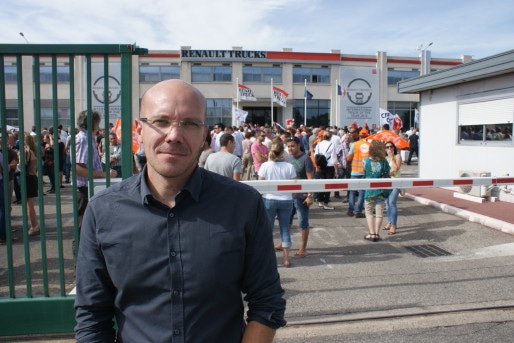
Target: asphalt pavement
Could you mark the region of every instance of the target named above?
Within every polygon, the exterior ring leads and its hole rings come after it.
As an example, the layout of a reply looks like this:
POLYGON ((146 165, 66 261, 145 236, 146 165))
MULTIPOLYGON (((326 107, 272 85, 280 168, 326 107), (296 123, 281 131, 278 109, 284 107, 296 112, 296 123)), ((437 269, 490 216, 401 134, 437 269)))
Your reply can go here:
MULTIPOLYGON (((446 189, 409 189, 398 201, 399 212, 398 229, 396 235, 387 235, 386 231, 381 231, 381 240, 377 242, 366 241, 363 237, 367 232, 366 219, 346 216, 348 205, 332 197, 333 212, 313 205, 311 212, 311 226, 307 257, 291 259, 292 267, 285 268, 278 264, 287 303, 286 318, 289 325, 277 331, 276 343, 303 342, 481 342, 488 338, 498 342, 510 341, 514 324, 514 301, 511 288, 514 283, 514 235, 511 231, 513 216, 502 216, 501 220, 490 216, 495 210, 486 210, 477 203, 467 203, 462 200, 449 200, 446 189), (443 198, 452 205, 441 203, 443 198), (456 206, 466 207, 464 211, 456 206)), ((16 341, 74 342, 70 337, 52 337, 23 337, 16 341)), ((295 219, 292 230, 293 254, 300 243, 300 232, 295 219)), ((497 202, 492 204, 501 207, 500 213, 513 213, 514 204, 497 202)), ((417 165, 404 166, 403 176, 417 177, 417 165)), ((279 241, 278 227, 275 227, 275 242, 279 241)), ((281 252, 277 252, 277 262, 281 261, 281 252)))
MULTIPOLYGON (((500 342, 511 341, 510 329, 514 328, 514 300, 512 296, 512 285, 514 281, 514 234, 512 220, 514 216, 502 216, 506 221, 487 216, 498 212, 513 213, 514 204, 502 203, 481 204, 453 198, 452 192, 444 189, 410 189, 398 200, 399 214, 397 234, 391 236, 382 230, 380 242, 368 242, 363 237, 368 232, 365 219, 346 216, 347 205, 337 201, 330 203, 336 210, 328 211, 315 207, 311 210, 311 228, 307 257, 293 259, 291 268, 279 268, 287 300, 286 318, 289 324, 277 332, 276 342, 467 342, 483 342, 485 337, 500 342), (454 336, 459 331, 467 332, 458 339, 454 336), (453 205, 440 203, 444 198, 453 205), (432 199, 421 197, 428 194, 432 199)), ((416 165, 405 166, 403 175, 417 177, 416 165)), ((293 228, 293 250, 300 240, 300 230, 293 228)), ((281 261, 281 253, 277 253, 277 260, 281 261)))

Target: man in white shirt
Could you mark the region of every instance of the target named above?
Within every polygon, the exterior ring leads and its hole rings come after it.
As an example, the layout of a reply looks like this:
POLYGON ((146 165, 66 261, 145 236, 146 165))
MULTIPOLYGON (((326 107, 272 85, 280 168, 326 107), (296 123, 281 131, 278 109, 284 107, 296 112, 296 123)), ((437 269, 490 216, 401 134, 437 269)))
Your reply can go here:
POLYGON ((216 152, 220 151, 220 147, 221 147, 220 143, 220 139, 223 134, 225 134, 225 126, 223 123, 219 123, 214 126, 214 130, 215 132, 213 136, 212 137, 212 141, 211 146, 215 152, 216 152))

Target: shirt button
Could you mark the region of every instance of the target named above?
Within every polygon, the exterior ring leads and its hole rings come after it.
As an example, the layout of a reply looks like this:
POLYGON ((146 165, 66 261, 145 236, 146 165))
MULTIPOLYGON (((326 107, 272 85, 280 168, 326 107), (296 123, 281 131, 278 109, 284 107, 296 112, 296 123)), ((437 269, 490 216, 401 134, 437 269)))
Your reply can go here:
POLYGON ((169 213, 169 217, 172 218, 174 217, 174 213, 169 213))
POLYGON ((179 335, 180 334, 180 330, 176 329, 173 331, 174 335, 179 335))
POLYGON ((169 254, 173 257, 177 256, 176 255, 176 252, 173 251, 169 254))
POLYGON ((179 294, 179 291, 173 291, 173 295, 176 296, 180 295, 179 294))

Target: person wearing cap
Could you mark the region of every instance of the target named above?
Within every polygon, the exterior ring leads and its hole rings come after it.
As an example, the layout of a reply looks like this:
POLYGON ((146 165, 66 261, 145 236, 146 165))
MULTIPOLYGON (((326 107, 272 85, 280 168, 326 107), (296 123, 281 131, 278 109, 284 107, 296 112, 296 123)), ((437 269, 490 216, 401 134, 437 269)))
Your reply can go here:
MULTIPOLYGON (((369 147, 370 145, 365 139, 369 136, 369 132, 366 128, 362 128, 359 132, 359 140, 351 144, 349 153, 346 160, 351 163, 351 170, 350 179, 360 179, 365 178, 364 165, 364 159, 369 156, 369 147)), ((365 218, 365 214, 363 213, 364 207, 364 190, 356 190, 349 193, 349 206, 347 214, 349 216, 355 216, 357 218, 365 218), (356 199, 356 194, 357 196, 357 202, 356 199)))

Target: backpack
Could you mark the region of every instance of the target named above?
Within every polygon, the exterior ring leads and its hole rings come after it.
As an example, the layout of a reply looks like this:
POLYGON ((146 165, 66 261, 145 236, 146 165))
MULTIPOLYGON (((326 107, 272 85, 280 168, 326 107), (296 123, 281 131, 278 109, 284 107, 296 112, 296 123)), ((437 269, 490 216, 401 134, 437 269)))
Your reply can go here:
MULTIPOLYGON (((323 154, 315 154, 315 162, 318 167, 322 169, 326 168, 328 164, 328 162, 326 156, 323 154)), ((332 144, 331 142, 330 145, 328 147, 326 152, 328 152, 332 144)))
POLYGON ((322 168, 326 168, 328 163, 326 158, 324 154, 316 154, 315 157, 315 162, 318 167, 324 169, 322 168))

